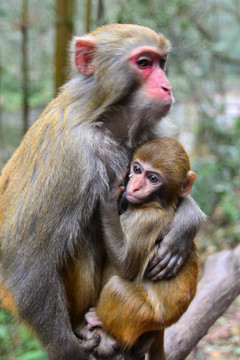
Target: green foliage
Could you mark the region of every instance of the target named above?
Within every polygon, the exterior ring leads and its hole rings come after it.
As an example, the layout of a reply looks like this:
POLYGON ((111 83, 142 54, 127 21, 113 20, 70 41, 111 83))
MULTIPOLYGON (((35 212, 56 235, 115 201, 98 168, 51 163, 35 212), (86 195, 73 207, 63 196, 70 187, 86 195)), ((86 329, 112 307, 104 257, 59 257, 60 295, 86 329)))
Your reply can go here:
MULTIPOLYGON (((223 222, 221 223, 227 222, 227 223, 231 222, 235 222, 239 220, 240 208, 240 201, 239 203, 240 197, 240 188, 238 185, 238 188, 232 189, 231 188, 232 192, 226 192, 219 202, 219 207, 223 209, 219 215, 219 219, 223 222)), ((238 236, 240 236, 240 227, 239 230, 238 236)))
POLYGON ((6 311, 0 311, 0 356, 1 360, 47 360, 48 358, 41 349, 38 341, 34 337, 30 335, 29 331, 22 325, 17 325, 6 311))
POLYGON ((196 159, 196 165, 194 161, 192 164, 192 168, 197 169, 196 174, 200 175, 200 179, 196 179, 192 192, 193 196, 196 200, 205 213, 209 215, 211 214, 218 200, 219 196, 218 189, 215 185, 216 185, 216 178, 218 178, 217 174, 219 170, 215 160, 216 159, 196 159))
POLYGON ((240 170, 239 166, 240 152, 240 119, 237 119, 231 128, 216 126, 211 126, 211 130, 213 139, 209 144, 211 155, 197 160, 193 165, 193 169, 197 168, 200 175, 200 181, 196 181, 196 185, 193 189, 193 195, 206 213, 211 216, 207 229, 210 235, 218 249, 228 246, 234 247, 238 244, 240 236, 240 170))
MULTIPOLYGON (((41 2, 33 0, 29 4, 29 40, 28 47, 29 77, 30 105, 41 105, 49 100, 53 93, 54 48, 54 33, 53 29, 55 10, 52 1, 48 0, 41 2)), ((0 65, 2 69, 0 76, 0 89, 2 98, 1 100, 5 109, 9 111, 16 110, 21 106, 22 102, 21 85, 22 87, 22 74, 21 43, 22 39, 21 30, 21 1, 8 0, 10 1, 1 3, 1 15, 0 27, 1 33, 5 35, 0 38, 1 53, 0 60, 0 65)))

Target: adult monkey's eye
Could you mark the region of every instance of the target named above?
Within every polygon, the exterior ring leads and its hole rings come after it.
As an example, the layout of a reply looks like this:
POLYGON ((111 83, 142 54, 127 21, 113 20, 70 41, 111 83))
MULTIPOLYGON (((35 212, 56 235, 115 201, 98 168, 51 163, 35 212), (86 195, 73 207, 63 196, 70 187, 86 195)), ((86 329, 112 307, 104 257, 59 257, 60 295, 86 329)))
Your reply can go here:
POLYGON ((149 176, 148 174, 148 179, 152 184, 156 184, 159 183, 160 180, 159 179, 156 175, 152 174, 150 174, 149 176))
POLYGON ((138 165, 134 165, 133 168, 134 173, 137 174, 141 174, 142 172, 142 170, 140 166, 138 165))
POLYGON ((161 59, 160 57, 159 64, 160 67, 163 71, 165 69, 166 65, 166 63, 167 57, 162 57, 161 59))
POLYGON ((136 63, 139 69, 144 69, 152 65, 152 59, 149 57, 145 55, 140 56, 137 60, 136 63))

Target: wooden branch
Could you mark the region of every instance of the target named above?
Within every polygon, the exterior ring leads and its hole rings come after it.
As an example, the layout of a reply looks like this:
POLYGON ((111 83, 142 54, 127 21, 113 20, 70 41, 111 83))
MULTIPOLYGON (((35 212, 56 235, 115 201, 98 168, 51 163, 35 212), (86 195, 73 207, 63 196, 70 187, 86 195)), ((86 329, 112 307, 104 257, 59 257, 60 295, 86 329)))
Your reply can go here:
POLYGON ((198 286, 197 294, 186 312, 177 323, 166 329, 165 334, 165 344, 166 360, 183 360, 187 356, 200 340, 208 331, 211 325, 222 315, 232 302, 240 293, 240 245, 233 250, 226 250, 209 256, 205 264, 203 276, 198 286))

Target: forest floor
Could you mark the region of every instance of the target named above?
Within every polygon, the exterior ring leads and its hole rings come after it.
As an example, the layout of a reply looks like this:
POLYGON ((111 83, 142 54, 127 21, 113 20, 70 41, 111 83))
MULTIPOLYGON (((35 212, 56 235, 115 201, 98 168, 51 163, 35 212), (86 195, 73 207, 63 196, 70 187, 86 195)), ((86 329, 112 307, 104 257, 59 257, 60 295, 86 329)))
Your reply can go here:
POLYGON ((186 360, 240 360, 240 295, 231 305, 228 309, 213 325, 209 330, 207 334, 197 345, 197 346, 191 353, 186 360))
MULTIPOLYGON (((219 318, 209 330, 207 334, 197 345, 197 346, 185 360, 240 360, 240 295, 231 305, 224 315, 219 318)), ((29 337, 29 333, 24 332, 20 337, 20 330, 23 331, 23 327, 20 327, 12 321, 5 325, 9 330, 9 339, 3 339, 1 343, 1 330, 0 333, 0 359, 7 360, 47 360, 46 356, 41 352, 40 347, 35 339, 29 337), (4 352, 3 347, 7 347, 4 352)))

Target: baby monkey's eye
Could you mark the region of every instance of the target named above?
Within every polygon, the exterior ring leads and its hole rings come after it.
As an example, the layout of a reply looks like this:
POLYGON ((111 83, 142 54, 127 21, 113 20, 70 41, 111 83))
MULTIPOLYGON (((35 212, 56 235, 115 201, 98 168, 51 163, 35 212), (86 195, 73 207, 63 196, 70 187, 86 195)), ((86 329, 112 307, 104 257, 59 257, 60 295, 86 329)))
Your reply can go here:
POLYGON ((165 69, 166 65, 166 63, 167 57, 162 57, 161 59, 160 57, 159 64, 160 67, 163 71, 165 69))
POLYGON ((133 168, 134 173, 137 174, 141 174, 142 172, 142 170, 140 166, 138 165, 134 165, 133 168))
POLYGON ((156 175, 152 174, 149 174, 151 175, 147 175, 149 176, 147 177, 149 181, 153 184, 155 184, 159 183, 160 180, 159 179, 156 175))

